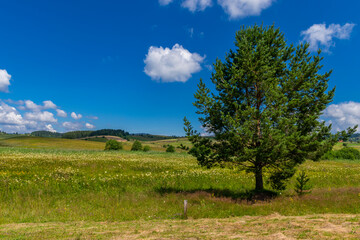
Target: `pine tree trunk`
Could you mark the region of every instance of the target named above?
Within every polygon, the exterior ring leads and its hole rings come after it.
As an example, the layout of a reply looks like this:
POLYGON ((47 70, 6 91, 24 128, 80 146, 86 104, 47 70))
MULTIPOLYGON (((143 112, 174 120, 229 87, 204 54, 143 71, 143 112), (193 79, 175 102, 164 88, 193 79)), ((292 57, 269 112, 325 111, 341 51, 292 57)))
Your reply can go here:
POLYGON ((262 168, 258 169, 255 173, 256 183, 255 191, 256 190, 260 191, 264 189, 263 185, 263 181, 262 168))

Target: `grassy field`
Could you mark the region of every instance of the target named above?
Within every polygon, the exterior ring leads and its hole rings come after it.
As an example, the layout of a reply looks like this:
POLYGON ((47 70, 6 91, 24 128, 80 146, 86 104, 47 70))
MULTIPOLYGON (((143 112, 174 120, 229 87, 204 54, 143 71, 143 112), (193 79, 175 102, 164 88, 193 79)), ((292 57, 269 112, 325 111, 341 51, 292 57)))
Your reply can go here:
POLYGON ((24 137, 23 135, 18 137, 12 137, 8 138, 0 139, 0 146, 11 147, 15 147, 33 149, 45 149, 68 150, 103 150, 105 146, 105 143, 99 142, 88 141, 80 140, 67 139, 57 138, 50 138, 38 137, 28 136, 24 137))
MULTIPOLYGON (((32 149, 43 149, 66 150, 103 150, 105 146, 105 142, 103 138, 98 138, 90 139, 93 141, 87 140, 66 139, 60 138, 50 138, 27 136, 0 136, 0 146, 7 147, 14 147, 32 149)), ((166 145, 170 144, 175 146, 177 152, 186 152, 176 147, 182 144, 186 146, 191 146, 189 142, 184 138, 177 138, 179 139, 174 139, 154 141, 150 141, 142 142, 143 146, 148 145, 152 151, 162 152, 166 152, 166 145)), ((124 150, 129 151, 134 141, 123 142, 124 150)))
MULTIPOLYGON (((288 189, 272 199, 251 198, 251 190, 254 186, 253 176, 242 171, 223 169, 205 169, 198 166, 194 158, 185 153, 169 153, 152 151, 147 153, 126 151, 108 152, 95 149, 103 149, 104 143, 78 140, 46 139, 27 137, 0 140, 0 157, 0 237, 21 239, 31 235, 33 239, 48 238, 77 238, 94 239, 116 237, 123 240, 119 231, 126 233, 126 238, 166 238, 173 234, 179 239, 195 237, 205 238, 206 232, 211 230, 222 238, 228 236, 253 237, 261 233, 254 226, 266 224, 266 218, 257 216, 274 216, 279 218, 279 225, 270 225, 264 238, 280 233, 288 236, 310 238, 317 237, 311 233, 311 227, 322 227, 325 223, 320 221, 317 225, 304 225, 287 233, 291 219, 302 222, 316 214, 316 218, 323 218, 323 214, 347 214, 333 218, 327 217, 328 226, 342 221, 349 222, 338 233, 324 232, 316 232, 322 237, 342 236, 342 230, 355 239, 360 232, 359 228, 360 200, 360 161, 349 161, 343 160, 314 162, 308 161, 298 169, 305 170, 311 178, 312 192, 301 197, 297 196, 293 189, 295 177, 289 182, 288 189), (243 225, 244 232, 217 229, 211 226, 229 226, 232 230, 236 225, 242 226, 244 219, 250 219, 248 225, 243 225), (183 220, 182 209, 185 198, 189 203, 188 220, 183 220), (191 232, 191 227, 197 224, 204 224, 204 232, 191 232), (187 229, 182 232, 177 232, 182 228, 187 229)), ((162 149, 164 141, 150 143, 162 149)), ((165 141, 181 144, 177 141, 165 141)))

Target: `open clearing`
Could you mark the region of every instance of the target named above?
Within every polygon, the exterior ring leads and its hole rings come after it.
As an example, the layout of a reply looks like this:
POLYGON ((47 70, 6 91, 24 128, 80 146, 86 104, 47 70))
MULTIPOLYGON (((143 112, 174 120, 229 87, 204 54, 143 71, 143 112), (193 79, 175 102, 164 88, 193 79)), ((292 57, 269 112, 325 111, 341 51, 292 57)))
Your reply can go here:
MULTIPOLYGON (((279 193, 278 197, 263 199, 252 196, 250 191, 254 186, 253 176, 242 171, 218 168, 210 169, 201 168, 193 157, 183 152, 173 153, 158 152, 102 151, 104 143, 79 140, 48 139, 29 137, 19 137, 1 140, 0 155, 0 237, 7 239, 172 239, 278 239, 359 238, 360 214, 360 161, 338 160, 334 161, 306 162, 298 169, 306 171, 310 178, 312 192, 298 198, 293 189, 296 176, 289 182, 287 190, 279 193), (183 220, 182 209, 185 198, 189 202, 188 220, 183 220)), ((164 141, 150 143, 161 148, 164 141)))
POLYGON ((103 135, 100 135, 96 136, 92 136, 81 138, 79 139, 82 140, 87 140, 97 138, 102 138, 107 139, 104 141, 109 140, 115 140, 119 142, 127 142, 127 140, 123 138, 117 136, 103 135))

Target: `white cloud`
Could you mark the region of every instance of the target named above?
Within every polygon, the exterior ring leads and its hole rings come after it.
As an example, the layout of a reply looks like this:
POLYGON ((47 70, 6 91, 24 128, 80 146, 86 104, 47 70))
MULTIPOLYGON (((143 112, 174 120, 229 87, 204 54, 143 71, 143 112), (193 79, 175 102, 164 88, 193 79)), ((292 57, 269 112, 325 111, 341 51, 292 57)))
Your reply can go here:
POLYGON ((352 31, 355 25, 351 23, 347 23, 342 26, 339 24, 332 24, 327 27, 326 28, 326 24, 313 24, 310 28, 306 30, 301 32, 304 41, 309 42, 310 46, 310 50, 317 51, 319 47, 323 47, 325 51, 328 51, 330 47, 335 46, 334 38, 341 39, 349 39, 352 31))
POLYGON ((83 118, 82 117, 82 115, 81 114, 77 114, 74 112, 72 112, 71 115, 72 118, 76 120, 83 118))
POLYGON ((9 74, 8 73, 6 70, 1 70, 0 68, 0 91, 3 92, 8 92, 8 88, 10 84, 11 75, 9 74))
POLYGON ((260 15, 262 11, 271 6, 271 4, 276 0, 218 0, 218 3, 224 10, 232 19, 239 18, 243 18, 249 16, 255 16, 260 15))
POLYGON ((360 125, 360 103, 349 101, 351 102, 346 102, 338 104, 333 104, 328 106, 328 107, 324 112, 322 118, 329 123, 331 123, 333 127, 333 130, 338 131, 344 130, 345 129, 349 127, 353 127, 355 125, 360 125))
MULTIPOLYGON (((43 106, 35 104, 34 102, 30 100, 27 100, 23 103, 25 103, 25 107, 24 110, 26 109, 34 111, 41 111, 43 108, 43 106)), ((21 110, 23 110, 22 107, 21 110)))
POLYGON ((1 102, 0 109, 0 130, 11 133, 12 132, 26 132, 32 130, 37 130, 41 125, 34 121, 30 121, 23 118, 21 114, 19 113, 15 107, 10 106, 3 102, 1 102))
POLYGON ((144 72, 154 80, 162 80, 162 82, 185 82, 191 77, 193 73, 199 72, 202 68, 201 69, 201 64, 205 58, 196 53, 192 53, 179 44, 175 44, 172 49, 160 47, 151 46, 146 56, 145 63, 145 67, 144 72))
POLYGON ((159 0, 159 4, 163 6, 170 4, 170 3, 174 1, 172 0, 159 0))
POLYGON ((94 129, 95 127, 95 126, 89 123, 87 123, 85 124, 86 128, 90 129, 94 129))
POLYGON ((12 101, 13 103, 18 104, 26 105, 24 106, 20 106, 19 108, 20 110, 24 110, 39 111, 49 109, 57 109, 57 107, 53 102, 49 100, 45 101, 43 101, 43 105, 39 105, 34 103, 34 102, 30 100, 26 100, 24 101, 18 101, 16 102, 12 101))
POLYGON ((11 99, 6 99, 8 100, 3 100, 6 102, 10 104, 21 105, 25 104, 24 103, 24 101, 22 100, 15 101, 11 99))
POLYGON ((31 120, 43 122, 57 122, 57 119, 54 118, 54 114, 50 112, 46 111, 42 112, 29 112, 25 113, 25 118, 29 120, 31 120))
POLYGON ((25 122, 21 115, 15 108, 8 105, 3 102, 1 102, 0 109, 0 125, 4 124, 5 125, 21 125, 25 124, 25 122))
POLYGON ((70 131, 79 130, 83 127, 81 123, 75 122, 76 123, 72 122, 65 122, 61 125, 67 130, 72 130, 70 131))
POLYGON ((49 125, 45 125, 46 131, 53 132, 57 132, 53 127, 51 124, 47 124, 49 125))
POLYGON ((204 11, 207 7, 211 7, 212 5, 212 0, 186 0, 184 1, 183 1, 181 6, 188 9, 192 12, 199 11, 204 11))
MULTIPOLYGON (((57 112, 57 116, 65 118, 68 113, 58 108, 51 100, 43 101, 43 104, 39 105, 30 100, 22 101, 16 101, 9 99, 4 101, 0 100, 0 130, 11 133, 11 132, 28 133, 33 131, 44 130, 56 132, 56 127, 63 126, 67 130, 77 130, 86 128, 91 129, 96 127, 89 123, 85 124, 85 123, 62 122, 58 123, 58 119, 54 116, 57 112)), ((82 118, 82 115, 72 112, 71 116, 77 120, 82 118)), ((91 119, 99 119, 92 115, 91 119)))
POLYGON ((65 117, 63 118, 67 117, 67 113, 64 111, 60 109, 56 109, 57 113, 57 116, 61 117, 65 117))
POLYGON ((47 101, 43 101, 43 109, 57 109, 57 107, 52 101, 48 100, 47 101))

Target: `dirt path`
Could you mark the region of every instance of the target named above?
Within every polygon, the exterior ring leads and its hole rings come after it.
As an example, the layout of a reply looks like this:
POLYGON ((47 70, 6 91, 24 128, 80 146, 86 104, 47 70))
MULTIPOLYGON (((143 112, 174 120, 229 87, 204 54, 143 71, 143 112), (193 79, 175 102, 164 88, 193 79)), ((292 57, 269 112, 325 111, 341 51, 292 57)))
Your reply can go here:
POLYGON ((122 222, 83 222, 61 223, 28 223, 0 225, 0 238, 5 239, 281 239, 360 239, 360 215, 319 215, 290 217, 273 214, 273 215, 262 217, 246 217, 222 219, 170 220, 136 221, 122 222))

